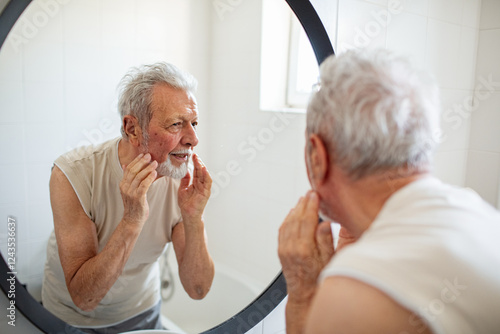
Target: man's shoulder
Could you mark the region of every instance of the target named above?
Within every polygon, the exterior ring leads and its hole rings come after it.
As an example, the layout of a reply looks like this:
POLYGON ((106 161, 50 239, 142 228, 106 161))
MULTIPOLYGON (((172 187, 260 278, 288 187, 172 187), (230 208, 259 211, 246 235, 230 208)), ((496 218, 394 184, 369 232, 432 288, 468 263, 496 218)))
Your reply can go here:
POLYGON ((350 332, 363 333, 432 333, 420 317, 410 311, 383 292, 370 285, 353 278, 338 276, 325 279, 318 288, 311 310, 306 333, 330 333, 333 328, 343 328, 350 332))

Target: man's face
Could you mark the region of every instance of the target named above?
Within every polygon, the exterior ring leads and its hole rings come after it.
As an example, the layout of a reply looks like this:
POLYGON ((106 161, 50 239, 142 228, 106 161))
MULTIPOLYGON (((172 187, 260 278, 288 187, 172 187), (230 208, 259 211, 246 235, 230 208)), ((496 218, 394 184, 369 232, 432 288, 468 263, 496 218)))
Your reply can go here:
POLYGON ((181 178, 187 173, 187 165, 193 149, 198 143, 198 138, 196 132, 196 127, 198 120, 198 113, 195 99, 193 95, 187 92, 164 85, 157 85, 153 90, 152 107, 153 114, 148 129, 148 139, 146 143, 143 143, 143 150, 151 154, 152 160, 156 160, 159 164, 157 171, 159 176, 169 176, 175 178, 181 178))

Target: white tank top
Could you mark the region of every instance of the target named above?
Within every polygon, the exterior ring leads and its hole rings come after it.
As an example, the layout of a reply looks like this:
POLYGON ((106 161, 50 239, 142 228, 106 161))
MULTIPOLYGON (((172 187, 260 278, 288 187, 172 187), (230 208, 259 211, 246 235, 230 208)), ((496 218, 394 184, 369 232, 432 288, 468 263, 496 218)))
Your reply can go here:
MULTIPOLYGON (((322 273, 320 280, 330 276, 346 276, 356 279, 380 290, 404 307, 422 318, 435 334, 484 334, 499 333, 500 326, 500 213, 481 199, 476 193, 444 184, 434 178, 427 178, 412 183, 401 189, 389 198, 372 224, 356 243, 347 246, 334 256, 322 273)), ((412 316, 408 321, 416 326, 422 326, 418 317, 412 316)))
MULTIPOLYGON (((165 249, 167 243, 171 241, 172 228, 181 220, 181 214, 177 202, 177 195, 179 180, 163 177, 154 182, 147 193, 147 197, 150 210, 148 218, 121 275, 94 311, 86 312, 79 310, 72 301, 66 286, 54 231, 49 238, 42 291, 42 302, 48 310, 69 324, 79 327, 100 327, 111 326, 126 320, 152 307, 159 302, 160 295, 158 258, 165 249)), ((64 173, 72 185, 87 216, 96 224, 99 252, 102 250, 123 217, 123 204, 119 188, 123 173, 118 156, 118 144, 121 138, 117 138, 96 146, 81 147, 67 153, 58 158, 55 163, 64 173)))

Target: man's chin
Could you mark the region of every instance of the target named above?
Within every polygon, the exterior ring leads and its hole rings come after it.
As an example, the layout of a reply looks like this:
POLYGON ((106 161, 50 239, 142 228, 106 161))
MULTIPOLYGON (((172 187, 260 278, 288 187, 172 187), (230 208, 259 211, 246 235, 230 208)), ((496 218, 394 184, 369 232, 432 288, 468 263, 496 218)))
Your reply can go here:
POLYGON ((166 176, 175 179, 182 179, 187 174, 188 170, 187 163, 177 167, 174 166, 170 163, 165 162, 165 163, 160 164, 157 169, 157 172, 159 176, 166 176))

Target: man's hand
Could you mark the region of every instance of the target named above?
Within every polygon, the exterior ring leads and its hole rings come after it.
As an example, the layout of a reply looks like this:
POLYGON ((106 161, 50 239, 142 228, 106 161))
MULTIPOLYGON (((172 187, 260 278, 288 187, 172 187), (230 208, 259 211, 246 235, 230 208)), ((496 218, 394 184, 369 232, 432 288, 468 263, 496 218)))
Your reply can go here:
POLYGON ((195 221, 201 221, 202 215, 207 202, 210 196, 211 190, 212 180, 207 169, 204 165, 199 157, 193 153, 194 172, 192 185, 190 184, 191 176, 189 172, 186 175, 181 181, 178 193, 178 202, 182 215, 184 223, 195 221))
POLYGON ((124 206, 124 213, 123 220, 128 223, 135 224, 142 226, 147 219, 149 214, 149 207, 147 201, 147 191, 156 178, 157 174, 156 169, 159 164, 155 161, 151 161, 151 155, 149 153, 138 155, 130 164, 123 168, 124 174, 120 184, 120 190, 124 206))
POLYGON ((289 300, 293 299, 299 302, 308 302, 313 297, 316 287, 318 277, 321 271, 330 260, 334 253, 333 240, 331 229, 330 222, 323 222, 318 225, 318 219, 319 201, 318 196, 314 191, 309 191, 305 197, 301 198, 295 208, 291 210, 282 225, 279 232, 279 246, 278 251, 284 275, 286 279, 289 296, 289 300))
POLYGON ((210 195, 212 180, 206 168, 197 155, 193 154, 193 158, 194 168, 192 184, 190 184, 191 176, 189 171, 181 181, 178 192, 178 203, 181 210, 183 221, 175 226, 172 235, 172 240, 179 268, 179 276, 182 284, 185 290, 192 299, 201 299, 208 293, 214 277, 214 268, 213 261, 208 252, 206 237, 202 215, 210 195))

